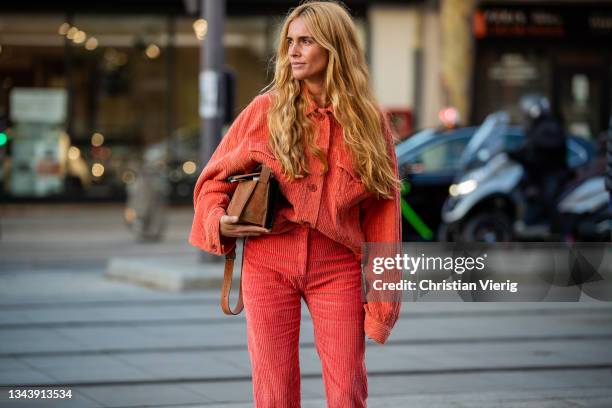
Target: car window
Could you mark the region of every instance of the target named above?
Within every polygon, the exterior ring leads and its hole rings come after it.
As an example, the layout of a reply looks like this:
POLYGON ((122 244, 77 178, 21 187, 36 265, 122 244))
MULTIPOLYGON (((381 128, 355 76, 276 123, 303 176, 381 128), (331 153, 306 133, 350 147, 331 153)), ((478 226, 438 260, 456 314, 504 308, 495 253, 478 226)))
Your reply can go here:
POLYGON ((518 148, 521 144, 523 142, 524 138, 523 134, 515 133, 507 133, 505 136, 505 149, 508 150, 514 150, 518 148))
POLYGON ((421 163, 423 172, 430 172, 452 170, 459 170, 459 162, 463 151, 469 140, 469 138, 462 138, 464 137, 445 140, 429 146, 411 160, 414 163, 421 163))
POLYGON ((435 130, 433 129, 426 129, 416 133, 404 141, 399 143, 395 148, 398 159, 408 154, 415 149, 424 144, 428 142, 436 137, 435 130))

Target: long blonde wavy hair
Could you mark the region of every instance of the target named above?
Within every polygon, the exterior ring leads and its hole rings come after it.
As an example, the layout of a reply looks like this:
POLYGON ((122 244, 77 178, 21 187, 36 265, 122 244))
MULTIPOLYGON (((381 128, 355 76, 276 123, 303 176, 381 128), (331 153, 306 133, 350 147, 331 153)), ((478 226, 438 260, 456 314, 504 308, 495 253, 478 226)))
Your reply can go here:
POLYGON ((383 119, 370 86, 368 70, 363 49, 358 40, 354 23, 350 15, 341 4, 333 1, 309 1, 291 10, 282 25, 277 53, 273 60, 275 67, 274 79, 262 92, 270 90, 273 97, 268 120, 271 148, 280 163, 285 175, 292 181, 308 173, 304 152, 307 147, 322 161, 326 173, 328 166, 326 157, 316 145, 313 123, 306 117, 307 100, 302 89, 301 81, 293 79, 288 51, 287 35, 290 23, 296 18, 301 17, 317 43, 328 51, 328 61, 325 76, 326 93, 333 107, 334 115, 342 128, 345 145, 352 154, 353 164, 367 190, 381 197, 390 198, 399 184, 389 154, 383 132, 383 119))

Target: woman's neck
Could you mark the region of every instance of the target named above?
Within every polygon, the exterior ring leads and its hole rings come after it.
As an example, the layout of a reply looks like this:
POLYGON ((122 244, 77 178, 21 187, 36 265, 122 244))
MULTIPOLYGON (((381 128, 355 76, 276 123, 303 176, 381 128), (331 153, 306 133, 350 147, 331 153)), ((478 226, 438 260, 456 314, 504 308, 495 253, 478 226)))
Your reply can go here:
POLYGON ((322 82, 312 82, 306 80, 305 83, 309 93, 314 101, 316 102, 319 107, 323 107, 327 106, 327 96, 322 82))

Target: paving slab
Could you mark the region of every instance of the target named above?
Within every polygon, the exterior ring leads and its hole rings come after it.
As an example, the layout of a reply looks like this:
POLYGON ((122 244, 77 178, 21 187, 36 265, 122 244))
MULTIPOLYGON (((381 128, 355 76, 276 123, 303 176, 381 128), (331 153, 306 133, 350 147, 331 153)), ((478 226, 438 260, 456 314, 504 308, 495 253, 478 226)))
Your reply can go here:
POLYGON ((0 356, 13 353, 21 353, 35 350, 41 352, 53 352, 65 350, 71 350, 79 346, 78 342, 72 339, 67 338, 59 333, 51 330, 35 329, 24 328, 19 330, 4 330, 0 331, 0 356))
POLYGON ((185 404, 191 404, 191 406, 200 406, 213 401, 204 396, 196 393, 178 384, 172 384, 161 386, 154 384, 151 385, 129 385, 125 386, 121 385, 100 387, 82 387, 79 389, 82 394, 106 407, 133 407, 162 406, 166 404, 170 406, 185 404))
POLYGON ((34 368, 26 367, 28 368, 15 368, 8 370, 4 370, 0 371, 0 386, 15 386, 45 384, 52 384, 57 383, 53 377, 34 368))

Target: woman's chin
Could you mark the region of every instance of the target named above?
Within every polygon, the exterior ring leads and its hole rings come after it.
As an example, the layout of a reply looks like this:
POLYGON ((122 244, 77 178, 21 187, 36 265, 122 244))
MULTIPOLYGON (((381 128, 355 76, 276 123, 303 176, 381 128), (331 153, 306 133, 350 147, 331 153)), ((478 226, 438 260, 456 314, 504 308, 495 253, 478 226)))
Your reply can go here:
POLYGON ((296 70, 292 70, 292 74, 294 79, 298 80, 302 80, 307 78, 308 76, 306 72, 303 72, 303 70, 298 69, 296 70))

